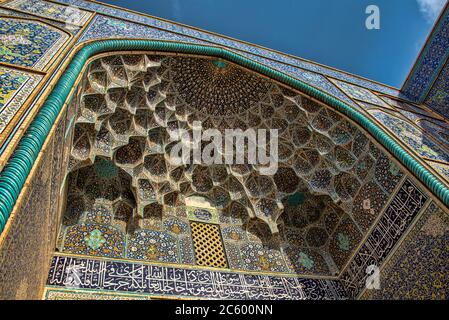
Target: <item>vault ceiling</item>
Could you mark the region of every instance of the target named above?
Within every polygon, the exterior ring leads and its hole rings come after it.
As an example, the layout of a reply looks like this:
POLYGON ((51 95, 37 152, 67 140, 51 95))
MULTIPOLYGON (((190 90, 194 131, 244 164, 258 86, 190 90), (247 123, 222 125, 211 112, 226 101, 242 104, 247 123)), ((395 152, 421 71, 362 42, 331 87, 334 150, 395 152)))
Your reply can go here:
POLYGON ((141 219, 148 219, 148 207, 183 207, 185 198, 194 195, 204 196, 225 216, 239 216, 246 231, 256 234, 261 242, 269 243, 289 241, 320 251, 329 270, 340 270, 380 212, 403 175, 396 163, 392 161, 356 126, 329 108, 272 81, 225 61, 201 57, 134 54, 101 57, 90 63, 81 83, 81 93, 76 101, 77 109, 68 173, 68 205, 64 224, 73 225, 80 222, 83 214, 98 205, 99 199, 105 199, 115 215, 112 220, 122 221, 122 232, 131 232, 142 227, 141 219), (279 170, 272 176, 261 175, 258 165, 191 165, 173 166, 170 161, 170 131, 180 128, 192 131, 193 121, 202 121, 203 129, 216 128, 222 131, 229 128, 279 129, 279 170))

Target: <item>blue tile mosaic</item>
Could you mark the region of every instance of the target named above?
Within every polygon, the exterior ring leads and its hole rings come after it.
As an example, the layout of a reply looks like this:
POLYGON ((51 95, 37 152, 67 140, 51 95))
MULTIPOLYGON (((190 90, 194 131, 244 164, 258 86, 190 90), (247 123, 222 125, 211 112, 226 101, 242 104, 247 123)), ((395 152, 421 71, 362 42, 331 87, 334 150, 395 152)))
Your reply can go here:
POLYGON ((10 8, 42 17, 52 19, 66 23, 68 21, 72 24, 78 26, 83 26, 88 20, 92 14, 90 12, 63 5, 58 4, 53 2, 44 1, 26 0, 14 0, 8 2, 4 4, 4 6, 10 8))
POLYGON ((50 25, 40 22, 17 18, 2 18, 0 21, 0 38, 2 42, 2 46, 0 49, 0 62, 5 62, 11 64, 22 66, 35 68, 41 70, 45 68, 56 53, 66 42, 69 38, 68 34, 50 25))
POLYGON ((449 184, 449 164, 445 164, 437 162, 431 161, 427 161, 428 164, 442 176, 446 179, 446 184, 449 184))
MULTIPOLYGON (((41 17, 38 19, 42 20, 51 25, 53 25, 63 29, 69 32, 74 35, 75 35, 79 32, 81 27, 70 25, 70 27, 69 28, 67 24, 61 22, 47 19, 41 17)), ((10 16, 15 17, 19 17, 36 19, 35 17, 28 14, 10 10, 0 7, 0 15, 10 16)))
POLYGON ((0 67, 0 133, 2 133, 19 111, 27 99, 42 79, 42 75, 33 74, 22 71, 4 67, 0 67))
POLYGON ((438 77, 435 81, 428 95, 425 100, 425 103, 431 108, 445 118, 449 120, 449 58, 444 67, 438 77))
POLYGON ((146 38, 194 43, 207 44, 206 42, 169 32, 153 28, 143 25, 122 20, 101 15, 97 15, 91 22, 78 41, 78 43, 89 40, 104 38, 146 38))
POLYGON ((444 64, 449 56, 449 4, 447 4, 442 14, 440 19, 436 24, 432 33, 424 47, 404 85, 401 90, 408 98, 419 102, 423 102, 431 88, 432 84, 437 77, 444 64))
POLYGON ((446 150, 436 143, 415 126, 408 122, 397 117, 393 116, 388 113, 378 110, 369 111, 378 121, 384 125, 404 143, 412 150, 422 157, 447 162, 449 162, 449 155, 446 150))
POLYGON ((362 299, 403 300, 447 300, 447 279, 447 263, 449 260, 449 250, 446 249, 449 242, 449 215, 433 201, 424 211, 420 216, 418 220, 407 234, 399 247, 385 265, 380 272, 381 285, 379 290, 367 290, 361 297, 362 299))

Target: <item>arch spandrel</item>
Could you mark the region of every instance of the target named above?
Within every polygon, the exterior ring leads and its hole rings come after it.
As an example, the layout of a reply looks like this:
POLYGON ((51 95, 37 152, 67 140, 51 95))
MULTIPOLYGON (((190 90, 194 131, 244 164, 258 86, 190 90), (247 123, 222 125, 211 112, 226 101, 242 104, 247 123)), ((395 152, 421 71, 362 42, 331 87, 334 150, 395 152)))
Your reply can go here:
POLYGON ((59 28, 37 19, 28 19, 17 17, 1 17, 0 22, 0 35, 3 46, 2 47, 0 62, 31 68, 38 70, 47 70, 49 64, 71 37, 69 33, 59 28))

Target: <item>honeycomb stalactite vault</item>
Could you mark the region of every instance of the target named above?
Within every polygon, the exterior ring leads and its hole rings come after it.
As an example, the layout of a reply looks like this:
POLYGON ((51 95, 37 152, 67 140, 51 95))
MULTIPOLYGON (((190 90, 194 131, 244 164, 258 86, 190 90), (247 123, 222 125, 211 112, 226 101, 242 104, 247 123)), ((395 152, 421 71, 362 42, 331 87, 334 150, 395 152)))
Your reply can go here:
POLYGON ((198 221, 205 223, 214 220, 223 237, 225 252, 218 258, 226 267, 226 253, 231 268, 243 270, 256 270, 297 274, 337 275, 381 212, 404 175, 398 164, 388 156, 357 126, 335 111, 291 89, 229 62, 214 58, 163 54, 111 54, 91 60, 79 85, 79 93, 70 107, 74 109, 73 139, 67 171, 67 204, 59 240, 60 252, 195 264, 195 244, 190 233, 189 210, 203 211, 217 217, 198 221), (222 132, 229 128, 279 129, 279 168, 273 175, 263 175, 257 165, 215 165, 191 164, 174 166, 170 160, 171 131, 178 129, 192 130, 195 121, 201 121, 203 129, 216 128, 222 132), (202 197, 210 205, 193 209, 185 202, 192 197, 202 197))

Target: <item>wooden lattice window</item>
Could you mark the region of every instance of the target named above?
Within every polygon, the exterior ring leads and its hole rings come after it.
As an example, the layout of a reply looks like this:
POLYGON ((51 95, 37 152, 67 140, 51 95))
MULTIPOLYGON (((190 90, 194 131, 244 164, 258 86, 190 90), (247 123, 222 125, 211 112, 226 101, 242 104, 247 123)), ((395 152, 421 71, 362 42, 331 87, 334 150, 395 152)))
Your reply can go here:
POLYGON ((194 245, 196 260, 196 264, 202 266, 226 268, 228 266, 227 262, 219 225, 203 223, 191 221, 191 225, 192 237, 194 245))

